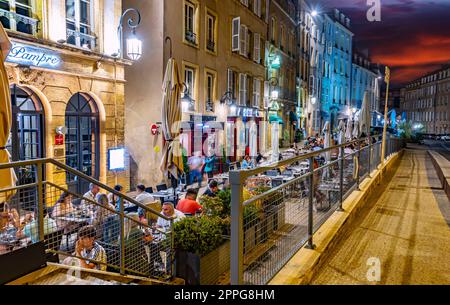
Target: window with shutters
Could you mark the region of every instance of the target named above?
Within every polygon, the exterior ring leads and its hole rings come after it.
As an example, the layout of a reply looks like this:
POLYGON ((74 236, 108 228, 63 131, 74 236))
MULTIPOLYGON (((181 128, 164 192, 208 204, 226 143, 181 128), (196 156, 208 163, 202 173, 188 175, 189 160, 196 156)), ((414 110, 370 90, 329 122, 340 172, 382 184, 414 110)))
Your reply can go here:
POLYGON ((262 0, 253 0, 253 10, 254 14, 255 14, 259 17, 261 17, 262 7, 262 3, 261 5, 262 0))
POLYGON ((236 99, 236 91, 237 93, 236 86, 236 72, 231 69, 228 69, 227 78, 227 91, 230 92, 231 92, 233 99, 236 99))
POLYGON ((232 51, 240 51, 240 43, 241 39, 240 38, 241 28, 240 21, 240 17, 235 17, 237 18, 233 18, 232 23, 232 51))
POLYGON ((198 7, 198 3, 193 1, 189 1, 185 0, 184 3, 184 35, 183 40, 189 44, 194 46, 198 45, 198 13, 197 14, 198 7))
POLYGON ((272 44, 275 44, 276 42, 276 26, 277 24, 276 19, 275 17, 271 17, 270 26, 270 37, 272 44))
POLYGON ((270 102, 270 85, 269 81, 264 81, 264 108, 268 109, 270 102))
POLYGON ((253 81, 253 107, 255 107, 259 108, 260 106, 261 88, 261 81, 258 79, 254 78, 253 81))
POLYGON ((284 25, 281 25, 280 30, 280 48, 283 52, 285 49, 285 44, 286 40, 285 42, 286 37, 284 36, 286 36, 285 29, 284 25))
POLYGON ((206 9, 206 41, 205 46, 207 51, 214 53, 217 53, 217 19, 218 21, 217 15, 208 9, 206 9))
POLYGON ((240 73, 239 76, 239 105, 244 106, 247 104, 247 75, 245 74, 240 73))
POLYGON ((254 50, 253 59, 255 62, 259 64, 261 59, 261 41, 260 34, 258 33, 254 33, 253 38, 254 42, 253 43, 254 50))

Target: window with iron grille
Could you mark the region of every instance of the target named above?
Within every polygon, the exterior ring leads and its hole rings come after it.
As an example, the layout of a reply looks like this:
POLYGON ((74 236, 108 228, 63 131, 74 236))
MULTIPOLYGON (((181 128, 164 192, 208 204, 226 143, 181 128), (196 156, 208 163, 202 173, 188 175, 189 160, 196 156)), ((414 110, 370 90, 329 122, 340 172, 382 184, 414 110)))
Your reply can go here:
POLYGON ((89 0, 65 0, 66 14, 66 20, 67 42, 69 44, 84 48, 93 49, 95 48, 95 37, 92 35, 93 31, 92 24, 93 26, 93 11, 92 2, 89 0))
POLYGON ((19 32, 29 34, 35 35, 37 31, 37 26, 38 20, 33 18, 34 7, 33 4, 34 1, 30 0, 0 0, 0 21, 5 28, 19 32))
POLYGON ((206 28, 207 32, 207 44, 206 46, 208 51, 215 52, 216 48, 215 29, 215 21, 216 23, 215 17, 209 14, 207 14, 206 22, 207 26, 206 28))
POLYGON ((190 43, 197 45, 197 40, 195 20, 195 16, 196 8, 194 4, 188 1, 185 2, 184 17, 184 22, 185 40, 190 43))
POLYGON ((207 73, 206 76, 206 111, 213 112, 214 110, 214 82, 215 84, 214 75, 211 73, 207 73))
POLYGON ((188 67, 186 67, 185 70, 185 82, 188 92, 189 95, 193 98, 194 98, 195 78, 195 69, 188 67))

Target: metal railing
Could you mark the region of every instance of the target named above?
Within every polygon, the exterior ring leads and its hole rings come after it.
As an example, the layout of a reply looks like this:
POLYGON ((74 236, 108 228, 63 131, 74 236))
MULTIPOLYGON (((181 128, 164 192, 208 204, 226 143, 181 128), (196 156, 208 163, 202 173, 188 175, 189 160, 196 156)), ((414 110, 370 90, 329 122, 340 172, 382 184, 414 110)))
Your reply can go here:
POLYGON ((40 159, 0 164, 0 170, 12 169, 18 172, 23 168, 36 172, 36 178, 30 183, 0 190, 0 210, 1 214, 0 233, 0 255, 40 242, 44 242, 48 261, 89 268, 158 279, 170 279, 173 275, 174 249, 172 229, 173 220, 158 212, 161 206, 159 202, 151 202, 143 204, 88 176, 53 159, 40 159), (66 187, 66 176, 70 173, 78 183, 97 186, 100 190, 95 198, 79 194, 75 191, 69 191, 70 187, 66 187), (53 171, 53 182, 44 180, 44 172, 53 171))
POLYGON ((86 47, 92 50, 96 49, 96 38, 95 36, 84 33, 74 30, 70 29, 66 29, 66 35, 68 43, 79 47, 86 47))
POLYGON ((197 45, 197 35, 195 33, 188 30, 186 30, 185 35, 185 37, 186 41, 187 41, 195 45, 197 45))
POLYGON ((37 19, 22 15, 17 13, 2 9, 0 9, 0 17, 4 17, 8 19, 10 22, 11 23, 9 28, 13 30, 14 30, 28 34, 35 35, 37 32, 38 21, 37 19), (12 24, 11 22, 12 20, 13 22, 12 24))
MULTIPOLYGON (((354 189, 358 189, 360 184, 381 162, 381 141, 376 141, 374 137, 354 141, 298 156, 271 165, 250 170, 230 171, 231 197, 231 284, 267 284, 273 277, 301 247, 314 248, 313 235, 328 218, 337 210, 342 210, 342 203, 354 189)), ((387 138, 386 157, 405 146, 399 138, 387 138)))

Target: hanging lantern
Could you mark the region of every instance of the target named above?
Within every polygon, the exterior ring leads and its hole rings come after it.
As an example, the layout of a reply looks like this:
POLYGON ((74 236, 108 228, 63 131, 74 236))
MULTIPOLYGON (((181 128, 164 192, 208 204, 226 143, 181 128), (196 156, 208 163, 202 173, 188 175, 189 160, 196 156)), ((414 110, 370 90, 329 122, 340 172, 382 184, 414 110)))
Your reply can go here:
POLYGON ((126 40, 127 51, 127 55, 131 60, 136 61, 141 57, 142 53, 142 41, 136 38, 130 38, 126 40))

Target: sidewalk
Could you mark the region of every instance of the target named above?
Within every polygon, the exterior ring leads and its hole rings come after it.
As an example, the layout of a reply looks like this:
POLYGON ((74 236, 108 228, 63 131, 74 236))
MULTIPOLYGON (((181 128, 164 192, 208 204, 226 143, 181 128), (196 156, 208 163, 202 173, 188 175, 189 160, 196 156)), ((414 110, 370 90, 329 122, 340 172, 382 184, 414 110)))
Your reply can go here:
POLYGON ((426 150, 407 149, 395 174, 382 193, 370 197, 360 218, 352 223, 345 231, 340 243, 334 246, 310 284, 450 284, 450 203, 442 188, 436 172, 426 150), (379 259, 380 265, 381 277, 379 282, 369 282, 367 276, 370 266, 368 262, 369 257, 379 259))

